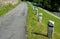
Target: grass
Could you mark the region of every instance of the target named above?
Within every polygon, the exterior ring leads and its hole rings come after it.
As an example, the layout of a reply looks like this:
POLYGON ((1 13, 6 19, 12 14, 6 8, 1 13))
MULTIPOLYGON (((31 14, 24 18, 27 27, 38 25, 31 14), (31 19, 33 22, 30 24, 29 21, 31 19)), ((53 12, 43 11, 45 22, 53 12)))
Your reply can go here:
POLYGON ((5 5, 1 7, 0 8, 0 16, 4 15, 5 14, 9 11, 14 8, 14 6, 10 4, 9 5, 5 5))
POLYGON ((18 3, 14 5, 11 4, 0 6, 0 16, 2 16, 8 12, 9 11, 16 7, 21 1, 22 0, 18 0, 18 3))
POLYGON ((29 3, 27 3, 28 9, 28 14, 26 28, 27 26, 27 32, 26 30, 27 35, 27 39, 50 39, 46 36, 47 34, 47 29, 48 25, 46 24, 48 24, 48 20, 51 20, 55 22, 54 28, 54 32, 53 39, 60 39, 60 20, 49 14, 47 13, 49 12, 45 12, 45 11, 38 8, 38 12, 43 14, 43 18, 42 23, 38 22, 38 16, 35 15, 34 11, 29 3))
POLYGON ((22 0, 18 0, 18 5, 21 1, 22 0))

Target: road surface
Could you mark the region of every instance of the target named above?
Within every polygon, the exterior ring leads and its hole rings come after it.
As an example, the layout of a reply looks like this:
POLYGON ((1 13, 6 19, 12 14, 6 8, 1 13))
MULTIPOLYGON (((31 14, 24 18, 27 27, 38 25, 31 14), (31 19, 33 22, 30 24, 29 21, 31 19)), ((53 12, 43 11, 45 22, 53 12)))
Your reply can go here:
POLYGON ((60 12, 51 12, 54 14, 60 17, 60 12))
POLYGON ((26 39, 25 34, 25 27, 27 14, 27 6, 25 2, 20 3, 15 9, 14 9, 9 12, 5 15, 1 17, 0 18, 0 39, 26 39))

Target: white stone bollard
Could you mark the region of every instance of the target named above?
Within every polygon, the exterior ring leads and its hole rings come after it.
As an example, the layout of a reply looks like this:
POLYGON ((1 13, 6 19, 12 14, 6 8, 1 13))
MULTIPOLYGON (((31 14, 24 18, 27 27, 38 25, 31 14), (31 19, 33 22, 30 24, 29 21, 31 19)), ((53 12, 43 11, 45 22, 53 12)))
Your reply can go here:
POLYGON ((54 28, 54 22, 50 20, 48 22, 48 27, 47 36, 52 39, 54 28))
POLYGON ((34 10, 36 15, 38 16, 38 9, 36 7, 35 10, 34 10))
POLYGON ((40 22, 42 22, 42 15, 44 14, 40 13, 38 16, 39 23, 40 22))
POLYGON ((35 10, 36 6, 33 6, 33 10, 35 10))

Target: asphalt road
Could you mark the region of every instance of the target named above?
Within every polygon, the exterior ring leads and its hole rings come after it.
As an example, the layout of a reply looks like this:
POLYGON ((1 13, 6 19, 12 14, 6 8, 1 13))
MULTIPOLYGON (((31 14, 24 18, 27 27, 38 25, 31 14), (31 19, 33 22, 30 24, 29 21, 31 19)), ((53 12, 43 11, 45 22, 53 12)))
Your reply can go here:
POLYGON ((60 17, 60 12, 51 12, 54 14, 60 17))
POLYGON ((25 30, 26 21, 27 13, 27 6, 25 2, 20 3, 15 9, 14 9, 9 12, 5 15, 1 17, 0 18, 0 39, 26 39, 25 30))

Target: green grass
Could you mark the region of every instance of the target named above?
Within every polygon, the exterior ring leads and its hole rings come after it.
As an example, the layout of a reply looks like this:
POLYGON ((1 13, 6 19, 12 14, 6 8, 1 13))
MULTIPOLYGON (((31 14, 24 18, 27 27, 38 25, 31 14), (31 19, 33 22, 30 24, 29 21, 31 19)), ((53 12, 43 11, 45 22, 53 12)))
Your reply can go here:
POLYGON ((18 0, 19 2, 17 4, 13 5, 11 4, 0 6, 0 16, 3 16, 5 14, 9 11, 16 7, 21 1, 22 0, 18 0))
POLYGON ((4 15, 5 14, 10 10, 13 8, 14 8, 14 6, 10 4, 9 5, 5 5, 1 7, 0 8, 0 16, 4 15))
MULTIPOLYGON (((56 39, 60 39, 60 20, 56 18, 49 14, 46 14, 49 12, 44 12, 44 10, 39 9, 39 13, 43 13, 43 19, 42 23, 43 21, 42 25, 44 23, 47 27, 48 20, 53 20, 55 22, 54 31, 54 37, 52 38, 56 39)), ((45 27, 43 28, 48 28, 46 27, 45 27)))
POLYGON ((51 20, 55 22, 54 29, 54 34, 53 39, 60 39, 60 20, 49 14, 47 13, 49 12, 45 12, 45 11, 38 8, 39 13, 43 13, 43 18, 42 23, 38 22, 38 18, 35 14, 33 9, 32 8, 29 3, 27 3, 28 9, 28 14, 26 28, 27 26, 27 32, 26 30, 27 34, 27 39, 48 39, 48 37, 42 35, 46 35, 47 34, 47 30, 48 24, 47 26, 48 20, 51 20))
POLYGON ((18 5, 21 1, 22 0, 18 0, 18 5))

